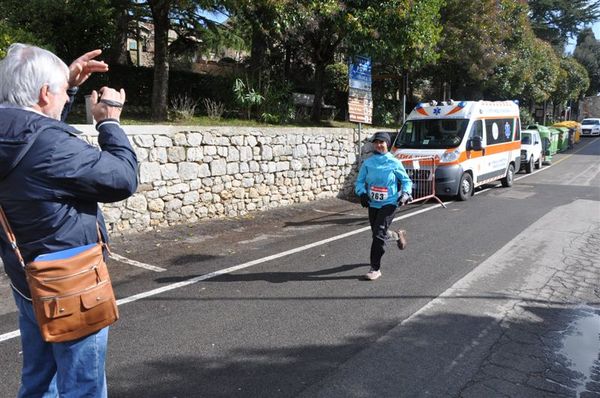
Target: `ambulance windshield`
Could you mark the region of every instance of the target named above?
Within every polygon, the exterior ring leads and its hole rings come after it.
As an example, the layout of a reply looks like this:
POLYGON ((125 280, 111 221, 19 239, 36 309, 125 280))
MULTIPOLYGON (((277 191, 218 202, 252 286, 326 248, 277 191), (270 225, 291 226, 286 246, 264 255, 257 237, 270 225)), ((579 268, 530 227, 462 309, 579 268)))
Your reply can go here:
POLYGON ((445 149, 452 148, 459 146, 465 134, 469 119, 421 119, 419 120, 410 120, 405 123, 394 144, 395 148, 445 149))

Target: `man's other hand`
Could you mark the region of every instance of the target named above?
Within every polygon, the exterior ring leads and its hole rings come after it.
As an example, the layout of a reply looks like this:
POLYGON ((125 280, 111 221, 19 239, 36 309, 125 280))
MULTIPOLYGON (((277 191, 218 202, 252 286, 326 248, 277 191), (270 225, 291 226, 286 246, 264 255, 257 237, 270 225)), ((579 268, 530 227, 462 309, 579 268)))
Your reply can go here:
POLYGON ((91 74, 95 72, 108 72, 108 66, 104 61, 100 61, 92 59, 101 54, 103 50, 97 49, 85 54, 73 61, 69 67, 69 87, 75 87, 79 86, 88 79, 91 74))

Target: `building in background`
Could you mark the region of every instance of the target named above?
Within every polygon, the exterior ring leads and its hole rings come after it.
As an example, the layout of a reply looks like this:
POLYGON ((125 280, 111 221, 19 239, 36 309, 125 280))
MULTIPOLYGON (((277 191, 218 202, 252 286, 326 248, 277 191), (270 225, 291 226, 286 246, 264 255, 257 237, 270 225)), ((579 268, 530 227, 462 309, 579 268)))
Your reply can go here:
POLYGON ((585 118, 600 118, 600 92, 598 95, 594 96, 585 97, 580 103, 580 108, 579 116, 578 120, 581 120, 585 118))

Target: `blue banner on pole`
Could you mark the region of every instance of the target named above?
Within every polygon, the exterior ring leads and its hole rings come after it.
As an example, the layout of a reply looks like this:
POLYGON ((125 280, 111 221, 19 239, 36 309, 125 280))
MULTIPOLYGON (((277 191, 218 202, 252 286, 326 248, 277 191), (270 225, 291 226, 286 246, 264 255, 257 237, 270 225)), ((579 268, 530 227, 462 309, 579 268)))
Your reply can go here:
POLYGON ((359 56, 350 59, 349 70, 349 95, 348 99, 349 121, 368 124, 372 123, 372 115, 373 103, 371 91, 372 78, 371 77, 371 59, 367 57, 359 56))
POLYGON ((370 91, 371 89, 371 84, 372 80, 371 75, 371 59, 368 57, 357 56, 353 57, 349 66, 349 85, 351 88, 370 91))

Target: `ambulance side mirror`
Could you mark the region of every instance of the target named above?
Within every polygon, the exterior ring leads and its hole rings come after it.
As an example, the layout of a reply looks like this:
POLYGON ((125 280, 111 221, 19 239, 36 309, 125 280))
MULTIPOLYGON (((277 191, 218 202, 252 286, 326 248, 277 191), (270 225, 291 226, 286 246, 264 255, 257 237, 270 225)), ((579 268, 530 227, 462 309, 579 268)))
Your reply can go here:
POLYGON ((468 141, 467 146, 467 150, 481 151, 483 149, 482 146, 482 141, 481 137, 478 136, 474 136, 468 141))

